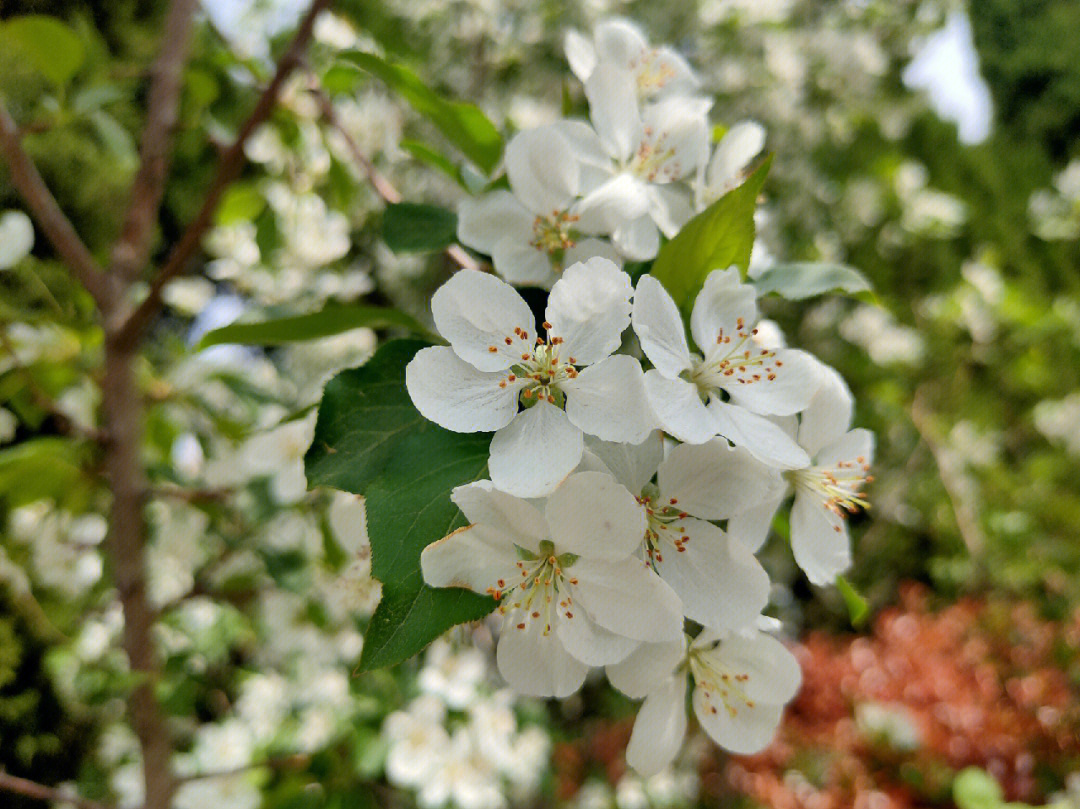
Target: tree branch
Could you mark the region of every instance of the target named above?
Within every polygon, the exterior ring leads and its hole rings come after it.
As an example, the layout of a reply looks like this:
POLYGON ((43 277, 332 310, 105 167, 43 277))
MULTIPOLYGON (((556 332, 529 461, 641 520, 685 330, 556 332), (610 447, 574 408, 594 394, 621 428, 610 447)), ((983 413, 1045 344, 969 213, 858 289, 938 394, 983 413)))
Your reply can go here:
POLYGON ((71 804, 81 809, 112 809, 105 804, 78 796, 25 779, 10 775, 0 769, 0 790, 47 802, 71 804))
POLYGON ((268 118, 275 105, 284 82, 298 65, 312 35, 315 21, 319 14, 330 5, 331 0, 314 0, 301 22, 292 42, 278 64, 273 78, 260 97, 253 111, 241 128, 236 138, 219 159, 217 171, 200 210, 169 255, 164 265, 152 281, 146 297, 119 328, 121 343, 133 346, 162 308, 161 292, 170 281, 186 272, 190 260, 199 247, 202 237, 211 224, 213 215, 226 189, 239 175, 245 162, 244 145, 256 128, 268 118))
POLYGON ((194 13, 198 5, 197 0, 172 0, 162 39, 162 51, 152 70, 152 79, 148 97, 147 122, 140 141, 140 166, 131 188, 129 204, 120 235, 112 251, 111 269, 121 277, 130 280, 136 277, 148 261, 154 224, 157 220, 171 160, 172 138, 178 119, 178 103, 182 85, 183 72, 189 50, 194 13))
POLYGON ((79 283, 89 292, 100 310, 106 308, 112 299, 111 286, 108 279, 61 209, 31 160, 22 147, 18 127, 1 101, 0 103, 0 148, 8 164, 13 184, 23 198, 38 224, 79 283))

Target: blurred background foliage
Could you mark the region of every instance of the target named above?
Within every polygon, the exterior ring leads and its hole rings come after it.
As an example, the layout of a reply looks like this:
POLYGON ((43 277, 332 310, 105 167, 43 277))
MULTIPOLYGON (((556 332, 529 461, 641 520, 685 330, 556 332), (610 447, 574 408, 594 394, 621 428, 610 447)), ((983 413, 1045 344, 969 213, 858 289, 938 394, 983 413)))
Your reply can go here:
MULTIPOLYGON (((442 775, 454 803, 472 809, 510 805, 863 807, 976 805, 949 785, 964 765, 988 770, 1005 788, 1004 800, 1080 802, 1076 743, 1080 638, 1080 68, 1075 41, 1080 5, 1049 0, 931 0, 592 2, 342 0, 318 30, 309 63, 247 150, 250 165, 218 211, 200 275, 175 282, 139 370, 148 405, 144 458, 154 486, 149 579, 168 676, 160 694, 180 743, 177 767, 192 776, 225 769, 225 776, 186 782, 176 806, 266 807, 438 805, 447 801, 411 780, 401 762, 441 746, 457 751, 442 775), (857 421, 879 435, 872 511, 857 520, 854 583, 881 615, 872 626, 852 628, 839 594, 811 589, 787 561, 780 524, 766 561, 777 583, 772 609, 794 639, 816 630, 801 652, 808 671, 836 673, 839 706, 817 675, 769 760, 735 761, 692 747, 668 779, 644 785, 619 769, 631 705, 598 683, 560 706, 512 699, 499 690, 482 626, 393 671, 350 678, 379 589, 368 575, 362 503, 327 491, 304 492, 301 463, 321 385, 333 371, 361 363, 386 332, 363 329, 265 351, 228 345, 195 351, 200 335, 226 322, 319 311, 327 302, 390 303, 425 319, 427 295, 452 269, 441 253, 393 254, 380 239, 382 204, 356 159, 357 150, 413 201, 451 207, 479 177, 421 117, 364 74, 339 69, 336 53, 354 47, 399 59, 440 92, 478 104, 508 133, 585 107, 562 57, 562 33, 619 12, 685 53, 717 99, 712 120, 726 126, 748 117, 764 123, 775 158, 761 211, 755 266, 777 259, 844 262, 870 277, 879 305, 839 297, 767 306, 790 338, 842 372, 858 401, 857 421), (965 12, 993 105, 993 126, 981 143, 964 143, 903 77, 923 38, 965 12), (983 663, 995 671, 983 707, 1026 718, 1017 746, 953 748, 953 736, 978 737, 981 725, 958 730, 920 695, 844 683, 849 669, 932 683, 943 670, 879 662, 889 656, 910 662, 935 644, 969 650, 947 676, 960 683, 983 663), (313 75, 332 98, 336 126, 321 116, 313 75), (499 755, 462 742, 473 730, 496 739, 499 755), (1032 678, 1054 682, 1033 699, 1015 692, 1032 678), (896 635, 898 615, 918 629, 896 635), (454 178, 431 167, 444 157, 454 178), (1073 745, 1054 741, 1071 727, 1073 745)), ((88 434, 99 425, 101 335, 88 302, 40 234, 31 253, 0 276, 0 767, 48 784, 73 781, 86 796, 138 807, 140 763, 121 700, 131 685, 118 640, 121 616, 99 551, 108 496, 88 434)), ((159 47, 163 3, 10 1, 0 4, 0 94, 24 130, 24 145, 81 236, 99 256, 115 239, 135 168, 150 64, 159 47), (8 22, 26 13, 57 16, 80 45, 71 75, 57 82, 14 41, 8 22)), ((304 3, 207 3, 184 77, 181 122, 156 245, 160 259, 198 209, 218 152, 246 117, 304 3)), ((0 212, 23 207, 0 167, 0 212)), ((31 807, 34 801, 4 795, 4 806, 31 807)))

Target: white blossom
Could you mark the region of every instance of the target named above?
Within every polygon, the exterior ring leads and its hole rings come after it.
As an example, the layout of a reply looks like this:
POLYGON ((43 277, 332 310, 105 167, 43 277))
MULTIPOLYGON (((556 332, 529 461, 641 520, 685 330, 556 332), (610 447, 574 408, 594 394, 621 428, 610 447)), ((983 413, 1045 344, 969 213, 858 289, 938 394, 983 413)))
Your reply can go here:
POLYGON ((34 240, 34 230, 33 225, 29 217, 21 211, 15 210, 8 210, 0 214, 0 270, 6 270, 12 267, 28 255, 33 248, 34 240))

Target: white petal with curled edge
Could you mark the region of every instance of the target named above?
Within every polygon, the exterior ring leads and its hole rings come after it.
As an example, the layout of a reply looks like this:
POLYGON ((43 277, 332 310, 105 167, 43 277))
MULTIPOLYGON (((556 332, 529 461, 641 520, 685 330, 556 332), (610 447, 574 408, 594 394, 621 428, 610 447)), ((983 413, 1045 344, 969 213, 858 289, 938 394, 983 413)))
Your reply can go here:
POLYGON ((767 540, 772 523, 777 511, 788 493, 788 487, 784 487, 773 497, 759 505, 730 518, 727 524, 727 533, 730 538, 743 544, 753 553, 758 552, 767 540))
POLYGON ((534 553, 538 551, 540 541, 548 538, 549 531, 542 513, 528 501, 497 490, 490 480, 482 480, 456 487, 451 494, 451 499, 462 511, 470 523, 483 525, 513 537, 516 544, 534 553))
POLYGON ((691 333, 707 359, 717 348, 719 337, 730 338, 734 344, 739 329, 738 324, 742 319, 744 332, 750 332, 757 319, 756 292, 752 286, 742 283, 738 268, 732 267, 724 270, 715 270, 709 274, 695 301, 691 316, 691 333))
POLYGON ((632 317, 633 327, 644 353, 663 376, 669 379, 676 379, 682 371, 690 369, 691 361, 684 328, 676 305, 670 295, 660 282, 650 275, 644 275, 638 281, 634 297, 632 317))
POLYGON ((549 335, 563 340, 558 349, 560 359, 578 365, 590 365, 608 356, 620 346, 622 333, 630 325, 632 284, 628 275, 612 262, 601 256, 568 266, 551 290, 545 310, 545 320, 551 324, 549 335))
POLYGON ((406 387, 414 405, 424 417, 449 430, 457 432, 473 432, 498 430, 511 422, 518 410, 518 392, 524 383, 519 379, 499 387, 507 378, 503 372, 482 372, 462 359, 448 346, 422 348, 406 366, 406 387))
POLYGON ((872 461, 874 450, 874 435, 871 431, 861 428, 857 428, 842 435, 830 444, 819 451, 814 463, 819 466, 830 466, 841 462, 858 465, 868 464, 872 461))
POLYGON ((714 417, 702 402, 695 384, 681 379, 667 379, 654 369, 645 373, 645 385, 650 404, 659 419, 662 428, 680 441, 691 443, 702 443, 713 438, 718 432, 714 417))
POLYGON ((564 51, 571 70, 578 79, 583 82, 587 80, 595 68, 598 60, 596 51, 591 39, 575 29, 568 29, 564 39, 564 51))
POLYGON ((20 210, 9 210, 0 214, 0 270, 5 270, 12 267, 28 255, 33 247, 35 234, 33 225, 29 217, 20 210))
POLYGON ((654 429, 644 441, 636 444, 603 441, 586 436, 586 449, 593 454, 601 466, 633 494, 637 495, 652 478, 664 457, 664 445, 662 433, 654 429))
POLYGON ((611 685, 632 699, 643 698, 656 689, 663 681, 671 676, 686 654, 686 643, 684 638, 677 641, 662 643, 643 643, 626 659, 616 664, 608 665, 605 670, 611 685))
POLYGON ((612 633, 594 624, 583 610, 577 609, 576 605, 571 604, 565 609, 560 609, 560 616, 555 630, 564 647, 573 657, 591 666, 599 666, 622 661, 639 646, 641 642, 612 633))
POLYGON ((628 259, 638 261, 649 261, 657 255, 659 248, 659 231, 654 221, 648 216, 642 216, 617 225, 612 231, 611 236, 612 242, 621 253, 628 259))
POLYGON ((796 486, 796 494, 791 513, 791 543, 794 559, 812 583, 821 586, 832 585, 837 577, 851 566, 852 559, 849 535, 845 519, 826 507, 824 500, 814 492, 796 486))
POLYGON ((691 518, 676 521, 661 533, 661 539, 684 527, 686 540, 681 553, 668 542, 660 542, 661 553, 653 557, 656 569, 682 600, 684 615, 708 628, 734 630, 754 626, 757 617, 768 603, 770 583, 764 568, 744 545, 727 537, 722 531, 709 523, 691 518))
POLYGON ((746 366, 746 372, 737 369, 731 380, 744 380, 744 384, 733 382, 724 386, 731 396, 732 401, 758 414, 783 416, 792 415, 804 409, 811 401, 821 382, 820 363, 805 352, 794 349, 781 349, 775 352, 775 357, 765 360, 765 368, 746 366))
POLYGON ((636 557, 628 557, 617 561, 581 557, 564 574, 572 578, 569 589, 576 605, 584 608, 593 621, 614 633, 643 642, 674 642, 682 636, 683 618, 681 602, 671 587, 636 557))
POLYGON ((621 354, 608 357, 580 372, 577 377, 561 383, 560 387, 566 394, 566 412, 571 421, 584 432, 604 440, 640 443, 658 426, 658 418, 650 407, 644 385, 644 375, 637 359, 621 354))
POLYGON ((853 397, 848 387, 838 372, 821 362, 815 360, 820 377, 819 387, 806 408, 801 414, 798 435, 798 441, 812 457, 822 448, 835 441, 847 431, 851 421, 853 408, 853 397))
POLYGON ((757 458, 765 463, 781 469, 795 469, 809 465, 809 457, 786 431, 766 417, 752 413, 743 407, 714 399, 709 405, 708 410, 714 421, 715 432, 738 446, 743 446, 757 458))
POLYGON ((576 692, 583 684, 588 666, 573 658, 563 647, 555 632, 544 633, 544 621, 536 619, 526 620, 522 611, 511 611, 504 620, 497 649, 497 664, 500 674, 515 691, 528 696, 565 698, 576 692), (525 629, 516 628, 524 623, 525 629))
POLYGON ((717 198, 738 185, 745 179, 744 173, 751 160, 759 154, 764 147, 766 132, 760 124, 754 121, 743 121, 732 126, 724 135, 717 147, 707 169, 706 182, 712 199, 717 198))
POLYGON ((662 771, 676 758, 685 736, 687 720, 685 703, 687 680, 685 674, 681 672, 668 678, 658 689, 647 696, 638 713, 626 752, 627 763, 642 777, 649 777, 662 771))
POLYGON ((676 498, 678 509, 705 520, 725 519, 745 511, 773 497, 785 488, 785 483, 776 469, 756 459, 744 448, 731 446, 724 440, 715 439, 703 444, 684 444, 674 447, 658 468, 658 485, 663 499, 676 498))
POLYGON ((584 84, 586 96, 589 103, 591 121, 609 156, 619 163, 628 160, 641 141, 643 129, 638 103, 636 77, 630 69, 601 61, 584 84))
POLYGON ((569 144, 561 135, 558 126, 541 126, 519 132, 512 137, 506 147, 505 162, 508 179, 515 195, 534 214, 548 216, 557 211, 564 211, 579 193, 579 168, 569 144))
POLYGON ((551 256, 544 250, 539 249, 529 243, 526 237, 517 238, 510 236, 496 243, 491 253, 492 261, 497 272, 509 282, 519 286, 534 286, 550 288, 558 278, 552 266, 551 256))
POLYGON ((734 713, 730 712, 715 693, 710 701, 700 686, 695 688, 692 699, 693 708, 702 728, 711 739, 726 750, 741 755, 747 755, 761 751, 771 743, 782 717, 783 705, 757 703, 751 708, 741 703, 734 707, 734 713))
POLYGON ((492 275, 471 269, 462 269, 457 272, 433 294, 431 303, 433 317, 439 333, 448 340, 458 356, 481 370, 492 371, 503 370, 520 361, 522 354, 532 352, 535 333, 535 320, 527 304, 513 287, 492 275), (524 330, 525 338, 520 338, 514 329, 524 330))
POLYGON ((531 237, 533 217, 510 191, 500 189, 476 198, 466 197, 459 203, 457 235, 462 244, 489 255, 498 243, 513 234, 525 243, 531 237))
POLYGON ((492 482, 500 490, 519 497, 540 497, 553 491, 574 469, 580 461, 583 448, 582 432, 570 422, 564 411, 546 402, 541 402, 517 415, 508 425, 497 431, 491 442, 489 468, 492 482))
POLYGON ((599 472, 579 472, 572 475, 554 492, 548 497, 545 514, 557 553, 568 552, 592 559, 623 559, 637 549, 643 539, 646 523, 644 511, 633 495, 610 476, 599 472))
POLYGON ((429 545, 422 551, 420 562, 425 583, 432 587, 462 587, 481 594, 504 589, 498 582, 516 582, 518 571, 514 537, 489 526, 480 524, 464 527, 429 545))

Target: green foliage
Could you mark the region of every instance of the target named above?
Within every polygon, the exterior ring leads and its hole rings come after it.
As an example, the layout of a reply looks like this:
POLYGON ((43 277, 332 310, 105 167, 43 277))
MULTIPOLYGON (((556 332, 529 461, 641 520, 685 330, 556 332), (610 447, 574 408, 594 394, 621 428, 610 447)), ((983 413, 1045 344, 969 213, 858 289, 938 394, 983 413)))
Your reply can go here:
POLYGON ((399 143, 399 147, 423 163, 442 172, 464 188, 465 184, 461 169, 443 154, 427 144, 416 140, 404 139, 399 143))
POLYGON ((661 248, 650 273, 661 282, 681 309, 688 310, 710 272, 736 265, 744 275, 749 263, 755 232, 753 217, 757 198, 770 168, 770 155, 740 186, 730 191, 688 222, 676 236, 661 248))
POLYGON ((752 281, 759 295, 776 294, 788 300, 800 300, 826 294, 843 293, 870 302, 874 301, 871 284, 858 270, 845 265, 813 262, 776 263, 752 281))
POLYGON ((217 225, 227 225, 247 221, 253 221, 266 208, 266 200, 264 195, 255 184, 241 182, 234 184, 227 188, 220 203, 215 210, 214 219, 217 225))
POLYGON ((870 614, 870 609, 867 601, 847 580, 844 576, 838 574, 835 584, 848 610, 850 623, 855 627, 863 626, 870 614))
POLYGON ((453 212, 436 206, 404 202, 388 205, 383 215, 382 235, 387 245, 396 253, 421 252, 431 252, 444 249, 455 241, 457 228, 457 216, 453 212))
POLYGON ((83 66, 85 58, 85 49, 78 35, 67 25, 56 18, 44 15, 26 15, 9 20, 0 27, 0 40, 6 43, 57 87, 63 87, 83 66))
POLYGON ((253 323, 232 324, 208 332, 199 342, 197 350, 220 344, 233 344, 273 346, 321 338, 338 334, 360 327, 377 328, 397 328, 436 340, 416 319, 395 309, 378 306, 329 304, 320 311, 311 314, 279 318, 253 323))
POLYGON ((342 54, 343 58, 380 79, 435 125, 450 142, 487 174, 491 174, 501 158, 503 147, 502 137, 494 125, 480 109, 469 103, 446 100, 428 87, 422 80, 404 66, 388 62, 368 53, 353 51, 342 54))

